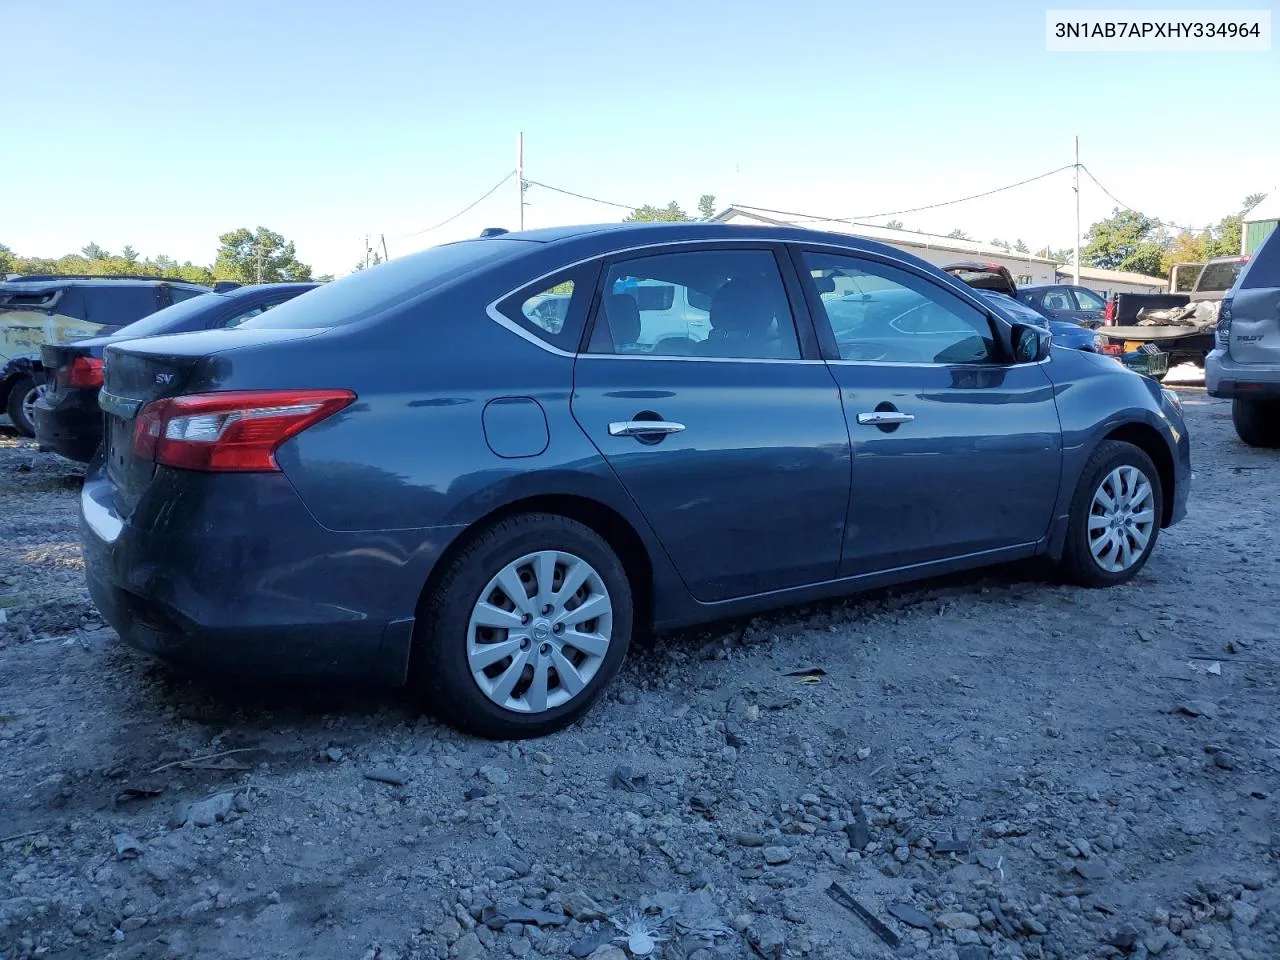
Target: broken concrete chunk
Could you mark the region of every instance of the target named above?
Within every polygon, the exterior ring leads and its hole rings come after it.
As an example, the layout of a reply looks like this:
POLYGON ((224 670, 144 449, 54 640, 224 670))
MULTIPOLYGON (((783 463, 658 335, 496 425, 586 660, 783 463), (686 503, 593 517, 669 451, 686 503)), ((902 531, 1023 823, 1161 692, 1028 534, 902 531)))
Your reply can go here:
POLYGON ((895 904, 888 905, 887 911, 890 915, 904 924, 915 929, 929 930, 934 928, 934 922, 929 916, 916 908, 906 904, 895 904))
POLYGON ((142 851, 141 843, 131 835, 124 833, 119 833, 113 836, 117 859, 124 860, 138 857, 142 851))
POLYGON ((781 865, 789 862, 792 858, 793 854, 788 848, 781 846, 769 846, 764 848, 762 852, 765 863, 774 866, 781 865))

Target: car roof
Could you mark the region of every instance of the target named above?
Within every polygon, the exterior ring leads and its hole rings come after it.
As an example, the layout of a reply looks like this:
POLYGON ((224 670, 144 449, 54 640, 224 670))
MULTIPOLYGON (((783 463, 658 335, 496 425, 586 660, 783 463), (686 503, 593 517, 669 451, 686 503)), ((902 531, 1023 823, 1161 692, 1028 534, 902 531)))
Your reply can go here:
MULTIPOLYGON (((849 250, 874 253, 919 264, 927 262, 916 256, 884 243, 851 234, 823 231, 787 226, 731 224, 705 221, 684 222, 606 223, 558 227, 494 234, 492 239, 522 241, 551 245, 570 242, 590 237, 606 238, 610 245, 621 249, 631 245, 727 240, 757 240, 762 242, 811 243, 842 247, 849 250)), ((464 243, 482 243, 491 238, 481 237, 457 242, 464 243)))
POLYGON ((252 298, 260 296, 266 293, 283 292, 303 293, 320 285, 319 282, 283 282, 279 283, 252 284, 239 286, 229 290, 215 292, 218 296, 228 299, 252 298))

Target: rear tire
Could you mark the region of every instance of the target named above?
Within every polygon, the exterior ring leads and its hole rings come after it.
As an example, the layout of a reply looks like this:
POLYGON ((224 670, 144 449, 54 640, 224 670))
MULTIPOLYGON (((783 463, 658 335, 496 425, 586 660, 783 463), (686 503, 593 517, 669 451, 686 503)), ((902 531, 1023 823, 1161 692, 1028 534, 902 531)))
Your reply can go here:
POLYGON ((1265 400, 1246 398, 1234 398, 1232 406, 1232 415, 1233 423, 1240 440, 1251 447, 1272 449, 1280 447, 1280 400, 1265 400))
POLYGON ((522 739, 546 735, 574 723, 588 711, 616 675, 626 655, 633 629, 633 592, 622 564, 610 546, 589 527, 561 515, 534 513, 508 517, 478 532, 452 559, 419 607, 411 676, 426 696, 426 706, 453 727, 488 739, 522 739), (578 609, 601 613, 585 621, 573 621, 572 614, 578 609), (562 592, 570 579, 577 585, 572 593, 562 592))
POLYGON ((22 375, 13 382, 8 398, 6 411, 13 426, 24 437, 35 437, 35 428, 31 413, 31 406, 43 391, 43 385, 30 375, 22 375))
POLYGON ((1059 567, 1065 580, 1086 587, 1110 587, 1129 582, 1143 569, 1158 539, 1163 513, 1163 492, 1158 472, 1149 456, 1137 446, 1119 441, 1103 441, 1092 454, 1082 472, 1071 504, 1066 543, 1059 567), (1115 505, 1113 510, 1107 506, 1108 500, 1115 505))

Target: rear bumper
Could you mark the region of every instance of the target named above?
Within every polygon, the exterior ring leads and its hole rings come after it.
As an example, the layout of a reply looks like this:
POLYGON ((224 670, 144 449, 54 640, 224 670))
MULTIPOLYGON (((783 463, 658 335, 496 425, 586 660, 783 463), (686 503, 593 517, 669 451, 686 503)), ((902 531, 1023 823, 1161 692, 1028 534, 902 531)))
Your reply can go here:
POLYGON ((394 685, 405 682, 417 601, 433 563, 462 527, 390 532, 340 533, 319 527, 282 474, 207 475, 160 469, 132 517, 124 518, 113 507, 114 487, 95 464, 81 493, 81 535, 89 592, 103 616, 128 644, 186 670, 263 680, 337 680, 394 685))
POLYGON ((1226 350, 1216 347, 1207 357, 1205 365, 1207 394, 1214 397, 1232 399, 1239 397, 1255 397, 1261 399, 1280 399, 1280 364, 1241 364, 1232 360, 1226 350))
POLYGON ((96 391, 92 391, 92 406, 82 403, 80 398, 70 398, 51 404, 46 396, 37 401, 34 408, 34 421, 36 441, 41 450, 51 451, 74 461, 88 463, 93 457, 102 439, 102 414, 96 403, 96 391))

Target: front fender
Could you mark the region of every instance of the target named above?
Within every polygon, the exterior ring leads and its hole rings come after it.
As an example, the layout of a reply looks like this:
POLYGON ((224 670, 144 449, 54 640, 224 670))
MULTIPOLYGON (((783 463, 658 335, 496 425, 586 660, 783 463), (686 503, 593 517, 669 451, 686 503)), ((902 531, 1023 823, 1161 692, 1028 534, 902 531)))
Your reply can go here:
MULTIPOLYGON (((1144 437, 1160 444, 1172 467, 1174 486, 1178 487, 1189 470, 1189 443, 1185 425, 1175 411, 1166 408, 1158 384, 1121 366, 1107 356, 1081 351, 1055 351, 1054 362, 1046 367, 1054 386, 1062 429, 1063 467, 1055 508, 1056 528, 1064 527, 1075 491, 1089 458, 1101 443, 1118 432, 1144 437)), ((1166 497, 1175 496, 1176 490, 1167 491, 1166 497)))

